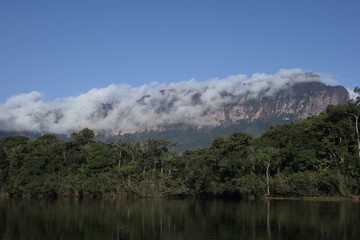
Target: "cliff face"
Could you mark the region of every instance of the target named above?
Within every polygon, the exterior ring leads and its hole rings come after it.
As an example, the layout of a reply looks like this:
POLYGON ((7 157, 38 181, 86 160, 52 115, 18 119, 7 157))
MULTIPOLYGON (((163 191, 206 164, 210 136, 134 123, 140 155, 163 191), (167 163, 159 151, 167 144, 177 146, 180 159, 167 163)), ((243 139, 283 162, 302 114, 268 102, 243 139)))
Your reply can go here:
POLYGON ((70 135, 73 131, 79 131, 84 128, 89 128, 95 131, 98 135, 115 136, 140 132, 162 132, 172 129, 201 129, 206 130, 233 125, 240 125, 247 128, 237 130, 245 130, 252 128, 243 123, 253 123, 254 127, 259 121, 267 125, 296 120, 325 111, 328 105, 346 103, 349 99, 349 94, 345 88, 338 86, 327 86, 321 82, 320 76, 310 73, 302 73, 280 74, 273 76, 261 76, 255 77, 250 81, 239 78, 211 81, 202 83, 188 82, 176 85, 134 88, 113 86, 106 89, 93 90, 84 95, 59 101, 44 103, 41 99, 39 93, 34 92, 9 99, 6 103, 0 105, 0 136, 7 132, 38 133, 36 134, 50 133, 70 135))
POLYGON ((349 99, 349 94, 345 88, 340 86, 326 86, 325 84, 318 82, 309 82, 305 83, 299 83, 287 89, 283 89, 271 96, 267 96, 265 91, 256 98, 249 98, 245 96, 239 96, 238 102, 227 105, 210 113, 210 117, 219 124, 226 123, 235 123, 243 120, 252 122, 259 119, 265 120, 271 118, 296 119, 300 119, 309 116, 318 114, 326 110, 328 105, 345 104, 349 99))
MULTIPOLYGON (((255 124, 259 121, 265 123, 270 121, 277 122, 295 121, 306 117, 324 112, 329 105, 345 104, 349 99, 349 93, 343 86, 329 86, 319 82, 303 82, 291 85, 274 92, 270 89, 265 89, 255 95, 250 92, 237 95, 224 91, 219 94, 222 99, 212 105, 205 107, 203 101, 204 96, 201 92, 191 91, 188 97, 192 100, 181 118, 175 117, 175 105, 183 100, 177 95, 165 95, 172 90, 162 90, 163 99, 157 101, 153 100, 151 95, 145 95, 135 103, 144 107, 144 111, 143 117, 147 117, 148 113, 155 112, 156 117, 151 120, 141 129, 133 132, 127 131, 120 131, 116 126, 114 131, 100 133, 109 136, 113 136, 127 134, 132 134, 138 132, 162 132, 176 129, 180 130, 187 129, 211 129, 216 127, 227 126, 246 122, 255 124), (197 119, 200 124, 195 124, 197 119)), ((112 108, 107 107, 106 111, 110 111, 112 108)))
POLYGON ((297 120, 312 115, 316 115, 326 110, 329 105, 344 104, 349 100, 349 94, 345 88, 340 86, 328 86, 318 81, 306 81, 299 83, 283 84, 279 87, 270 87, 276 83, 258 87, 242 85, 231 86, 226 88, 221 87, 227 83, 219 82, 219 88, 206 87, 195 89, 187 88, 181 89, 155 90, 150 94, 129 94, 126 100, 117 98, 106 101, 102 99, 98 101, 88 101, 79 108, 57 106, 53 109, 47 109, 52 106, 35 102, 31 104, 15 105, 14 111, 5 112, 0 116, 10 116, 9 120, 0 120, 0 136, 19 135, 19 133, 29 136, 37 136, 45 131, 51 133, 51 129, 65 129, 61 136, 69 136, 66 126, 68 120, 70 126, 77 130, 87 127, 95 131, 99 139, 110 142, 120 139, 137 141, 152 138, 162 139, 178 143, 177 148, 180 152, 192 148, 210 146, 214 137, 228 135, 238 131, 247 132, 255 136, 259 136, 266 131, 268 127, 274 124, 281 124, 297 120), (23 107, 26 114, 18 117, 22 125, 27 117, 32 126, 44 126, 44 128, 25 128, 21 125, 17 125, 15 117, 23 107), (6 129, 13 125, 16 126, 5 131, 1 129, 3 123, 6 129), (35 105, 35 110, 31 111, 25 107, 35 105), (40 112, 44 108, 44 113, 40 112), (73 112, 77 114, 69 114, 73 112))
MULTIPOLYGON (((319 82, 304 82, 289 86, 276 92, 272 92, 265 90, 255 96, 250 93, 239 95, 235 95, 224 93, 224 98, 230 99, 228 103, 213 107, 203 113, 202 117, 210 120, 214 124, 204 126, 189 124, 183 122, 178 124, 163 124, 144 131, 140 131, 134 134, 128 135, 121 139, 134 141, 153 138, 164 139, 169 141, 178 143, 176 149, 181 152, 192 148, 211 146, 212 141, 215 137, 229 135, 235 132, 246 132, 254 136, 259 136, 265 132, 269 126, 276 124, 282 124, 295 121, 312 115, 316 115, 326 110, 329 105, 346 104, 349 99, 349 93, 344 87, 338 86, 328 86, 319 82)), ((194 107, 199 106, 202 95, 199 93, 193 93, 192 98, 198 100, 194 102, 194 107)))

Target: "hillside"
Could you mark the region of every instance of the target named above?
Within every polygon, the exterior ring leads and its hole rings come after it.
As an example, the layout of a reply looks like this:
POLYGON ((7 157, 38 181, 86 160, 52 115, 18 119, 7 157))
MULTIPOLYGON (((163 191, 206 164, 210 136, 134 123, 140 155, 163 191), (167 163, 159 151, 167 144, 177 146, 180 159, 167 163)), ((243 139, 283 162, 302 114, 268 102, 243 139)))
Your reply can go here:
POLYGON ((177 89, 170 88, 165 90, 148 89, 145 95, 140 95, 139 90, 132 94, 126 103, 123 96, 118 96, 111 100, 99 99, 99 94, 90 101, 82 101, 80 106, 76 101, 67 107, 64 102, 57 106, 52 103, 45 104, 35 97, 29 100, 30 96, 11 99, 0 107, 0 136, 17 135, 25 135, 32 138, 47 133, 55 134, 63 139, 73 132, 87 127, 93 129, 99 139, 109 142, 113 142, 119 139, 130 141, 135 141, 154 138, 167 140, 178 143, 177 147, 179 151, 201 147, 206 147, 210 145, 214 137, 228 135, 240 130, 258 136, 265 132, 270 125, 294 122, 303 118, 321 113, 330 105, 345 104, 349 99, 349 94, 345 88, 340 86, 329 86, 321 83, 318 75, 307 73, 301 73, 284 77, 286 83, 278 83, 282 78, 276 79, 269 83, 263 81, 230 85, 226 87, 227 82, 218 81, 216 87, 211 87, 210 82, 206 85, 192 89, 187 86, 177 89))
POLYGON ((360 139, 358 125, 360 113, 360 97, 344 105, 329 106, 324 113, 301 120, 295 123, 273 126, 257 139, 243 132, 233 133, 227 136, 215 138, 209 147, 177 153, 173 144, 162 140, 150 140, 131 142, 119 141, 109 144, 96 140, 94 131, 86 128, 78 132, 73 133, 68 141, 64 141, 53 135, 46 134, 31 140, 23 136, 0 137, 0 191, 12 196, 87 197, 115 196, 138 197, 243 197, 255 195, 282 197, 323 196, 343 196, 360 195, 360 139))
POLYGON ((296 84, 286 89, 282 89, 273 95, 269 95, 265 90, 256 98, 244 95, 231 97, 237 100, 224 105, 212 111, 207 113, 207 118, 212 119, 214 124, 210 126, 196 126, 184 124, 170 125, 165 124, 154 129, 145 131, 140 131, 136 133, 109 137, 99 136, 106 141, 112 141, 119 139, 130 141, 136 141, 153 138, 158 139, 162 139, 177 143, 177 150, 181 152, 187 149, 193 149, 199 147, 208 147, 216 136, 225 136, 239 131, 246 132, 254 136, 259 136, 267 130, 269 126, 287 123, 294 122, 309 116, 317 115, 325 110, 330 105, 344 104, 349 101, 349 94, 345 88, 340 86, 328 86, 319 82, 307 82, 296 84))

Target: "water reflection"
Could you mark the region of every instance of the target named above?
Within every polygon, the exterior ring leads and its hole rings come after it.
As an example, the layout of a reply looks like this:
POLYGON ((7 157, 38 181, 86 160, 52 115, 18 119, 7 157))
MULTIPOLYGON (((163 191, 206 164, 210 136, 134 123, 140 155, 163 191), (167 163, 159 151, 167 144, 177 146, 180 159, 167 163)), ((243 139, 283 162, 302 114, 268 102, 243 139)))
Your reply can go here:
POLYGON ((360 234, 360 203, 350 202, 315 202, 293 201, 263 201, 241 202, 214 200, 176 200, 154 199, 126 200, 91 200, 63 199, 59 200, 7 199, 0 199, 0 239, 7 239, 210 239, 335 239, 358 239, 360 234))

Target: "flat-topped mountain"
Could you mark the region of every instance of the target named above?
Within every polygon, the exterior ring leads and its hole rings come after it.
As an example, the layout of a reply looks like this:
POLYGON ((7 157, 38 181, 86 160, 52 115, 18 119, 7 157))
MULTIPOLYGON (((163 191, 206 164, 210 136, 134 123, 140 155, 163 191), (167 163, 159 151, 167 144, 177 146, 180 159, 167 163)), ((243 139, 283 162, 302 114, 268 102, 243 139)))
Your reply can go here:
POLYGON ((156 84, 144 85, 136 88, 125 85, 111 85, 105 88, 93 89, 88 92, 75 97, 71 97, 48 102, 42 102, 42 93, 34 92, 19 95, 9 98, 4 104, 0 104, 0 133, 4 134, 25 133, 39 134, 48 133, 68 135, 75 131, 79 131, 84 128, 92 129, 98 136, 107 139, 132 134, 138 137, 142 136, 151 137, 165 137, 170 140, 175 140, 179 142, 185 138, 184 134, 191 135, 209 133, 209 136, 201 135, 209 143, 215 135, 229 134, 233 131, 246 131, 259 136, 269 125, 279 123, 293 121, 322 112, 330 105, 343 104, 349 100, 349 92, 342 86, 329 86, 321 82, 321 75, 295 70, 282 70, 273 75, 254 74, 250 79, 242 75, 228 77, 224 79, 214 79, 202 82, 193 80, 169 84, 156 84), (178 138, 168 137, 176 134, 178 138))
POLYGON ((288 88, 279 90, 278 92, 273 95, 269 96, 265 92, 260 94, 257 98, 246 98, 246 96, 238 96, 239 100, 230 104, 226 105, 222 108, 210 113, 212 118, 220 122, 229 122, 234 123, 242 120, 251 121, 259 119, 264 120, 270 118, 298 119, 318 114, 326 110, 327 106, 332 105, 343 104, 349 101, 349 93, 344 87, 338 86, 326 86, 325 84, 318 82, 307 82, 303 83, 298 83, 288 88))
MULTIPOLYGON (((286 89, 282 89, 274 94, 270 95, 265 91, 260 94, 255 98, 251 96, 231 96, 234 100, 210 111, 206 112, 204 118, 209 119, 212 125, 201 126, 191 125, 185 123, 175 124, 164 124, 154 128, 121 137, 123 140, 137 140, 153 138, 165 139, 174 142, 178 142, 178 150, 182 151, 188 149, 199 147, 205 147, 210 145, 215 136, 219 136, 228 135, 234 132, 239 131, 247 132, 253 135, 258 136, 267 130, 270 125, 293 122, 309 116, 316 115, 326 110, 329 105, 346 104, 349 100, 349 93, 344 87, 338 86, 328 86, 320 82, 305 82, 303 83, 298 83, 286 89)), ((195 92, 194 96, 200 97, 195 92)))

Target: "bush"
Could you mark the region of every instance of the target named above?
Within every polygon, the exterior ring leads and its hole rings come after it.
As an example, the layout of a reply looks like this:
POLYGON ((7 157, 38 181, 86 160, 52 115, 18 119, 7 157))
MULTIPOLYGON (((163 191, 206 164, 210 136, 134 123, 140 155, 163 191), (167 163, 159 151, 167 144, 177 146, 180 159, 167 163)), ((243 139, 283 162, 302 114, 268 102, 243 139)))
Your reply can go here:
POLYGON ((290 185, 292 186, 293 190, 293 195, 296 196, 316 196, 320 195, 319 191, 318 190, 318 185, 320 181, 320 174, 315 172, 298 172, 300 173, 295 173, 290 175, 289 177, 290 181, 290 185))
POLYGON ((276 196, 291 196, 293 192, 292 186, 291 186, 289 181, 289 177, 281 173, 274 176, 274 177, 270 179, 270 194, 276 196))
POLYGON ((254 195, 265 194, 266 192, 266 182, 265 177, 253 174, 252 172, 251 174, 245 175, 237 180, 236 182, 239 190, 240 195, 254 195))

